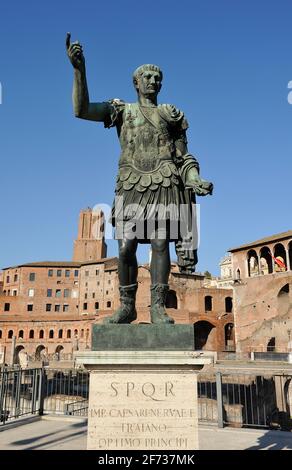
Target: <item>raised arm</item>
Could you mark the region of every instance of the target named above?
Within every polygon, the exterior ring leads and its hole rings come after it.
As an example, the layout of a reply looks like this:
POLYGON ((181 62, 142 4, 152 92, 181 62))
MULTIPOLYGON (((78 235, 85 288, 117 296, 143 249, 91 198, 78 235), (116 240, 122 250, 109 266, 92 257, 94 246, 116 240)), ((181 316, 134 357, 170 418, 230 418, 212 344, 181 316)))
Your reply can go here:
POLYGON ((85 59, 83 54, 82 45, 77 41, 72 43, 70 42, 71 34, 67 32, 66 43, 67 54, 74 69, 74 78, 72 99, 74 112, 76 117, 89 120, 105 122, 107 120, 111 110, 109 103, 104 102, 98 103, 89 103, 89 97, 86 76, 85 59))

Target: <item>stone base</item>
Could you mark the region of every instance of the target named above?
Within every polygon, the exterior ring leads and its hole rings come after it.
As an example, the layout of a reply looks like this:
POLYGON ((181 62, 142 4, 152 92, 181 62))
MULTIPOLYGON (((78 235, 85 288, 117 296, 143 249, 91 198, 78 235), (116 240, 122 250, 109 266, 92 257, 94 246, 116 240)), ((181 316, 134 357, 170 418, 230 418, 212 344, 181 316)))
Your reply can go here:
POLYGON ((75 353, 76 364, 82 364, 91 369, 90 380, 88 420, 88 435, 87 446, 88 450, 198 450, 197 386, 196 371, 200 370, 204 364, 213 362, 211 358, 206 357, 202 358, 195 352, 183 351, 89 351, 75 353))
POLYGON ((168 350, 172 351, 177 350, 190 351, 194 351, 194 330, 193 325, 173 324, 140 324, 100 325, 96 324, 92 326, 92 351, 103 350, 124 350, 128 351, 143 350, 168 350))

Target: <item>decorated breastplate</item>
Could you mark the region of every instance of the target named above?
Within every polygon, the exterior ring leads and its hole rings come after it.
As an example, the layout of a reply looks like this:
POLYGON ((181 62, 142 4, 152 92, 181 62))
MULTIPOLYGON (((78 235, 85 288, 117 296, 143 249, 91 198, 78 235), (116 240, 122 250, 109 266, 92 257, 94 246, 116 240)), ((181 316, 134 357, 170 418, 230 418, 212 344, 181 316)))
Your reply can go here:
POLYGON ((123 123, 120 134, 120 141, 122 149, 119 165, 119 173, 117 179, 117 189, 131 190, 134 186, 139 192, 143 192, 148 188, 154 191, 160 186, 169 187, 172 183, 179 184, 179 180, 177 168, 173 161, 174 147, 173 141, 167 127, 167 123, 160 117, 157 108, 140 108, 136 102, 135 104, 126 104, 123 116, 123 123))
POLYGON ((141 107, 136 103, 132 104, 126 104, 123 116, 123 123, 120 134, 120 140, 122 151, 120 158, 120 165, 129 164, 133 166, 137 171, 146 172, 151 172, 156 170, 162 158, 171 160, 173 155, 174 147, 172 139, 167 127, 167 123, 160 117, 156 107, 141 107))

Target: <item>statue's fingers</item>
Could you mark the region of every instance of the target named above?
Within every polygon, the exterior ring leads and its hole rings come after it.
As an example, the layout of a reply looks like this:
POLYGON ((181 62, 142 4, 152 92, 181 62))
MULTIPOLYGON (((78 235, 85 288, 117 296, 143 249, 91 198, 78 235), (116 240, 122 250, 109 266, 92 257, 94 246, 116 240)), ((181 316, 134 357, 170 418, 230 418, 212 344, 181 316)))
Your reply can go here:
POLYGON ((70 52, 76 52, 74 51, 82 52, 82 46, 80 44, 72 43, 70 46, 70 52))
POLYGON ((70 45, 71 34, 69 31, 66 36, 66 46, 67 50, 69 49, 70 45))

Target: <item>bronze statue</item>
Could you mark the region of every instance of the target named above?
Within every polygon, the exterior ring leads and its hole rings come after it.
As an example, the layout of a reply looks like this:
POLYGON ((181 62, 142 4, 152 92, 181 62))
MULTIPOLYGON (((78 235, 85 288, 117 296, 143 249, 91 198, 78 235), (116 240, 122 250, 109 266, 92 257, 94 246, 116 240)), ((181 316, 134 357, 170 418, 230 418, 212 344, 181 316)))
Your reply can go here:
POLYGON ((117 98, 106 102, 90 103, 86 78, 85 62, 82 47, 78 42, 70 43, 70 32, 66 40, 67 54, 74 68, 73 104, 76 117, 89 120, 103 122, 106 128, 116 127, 121 147, 121 153, 116 188, 116 196, 112 211, 112 222, 115 227, 119 244, 119 257, 120 307, 112 316, 105 319, 106 323, 130 323, 138 317, 135 307, 138 268, 136 254, 138 243, 151 243, 152 254, 150 267, 151 279, 151 323, 175 323, 165 312, 166 297, 169 289, 168 282, 170 266, 169 242, 175 242, 178 264, 181 272, 192 273, 198 260, 196 247, 186 248, 185 240, 190 237, 190 219, 196 194, 202 196, 213 193, 213 184, 199 177, 199 165, 196 159, 188 153, 186 134, 188 125, 183 113, 173 105, 165 104, 157 105, 157 97, 162 85, 162 71, 155 65, 148 64, 140 66, 134 73, 133 80, 138 96, 137 103, 126 103, 117 98), (181 212, 181 208, 188 209, 181 212))

